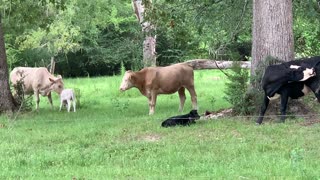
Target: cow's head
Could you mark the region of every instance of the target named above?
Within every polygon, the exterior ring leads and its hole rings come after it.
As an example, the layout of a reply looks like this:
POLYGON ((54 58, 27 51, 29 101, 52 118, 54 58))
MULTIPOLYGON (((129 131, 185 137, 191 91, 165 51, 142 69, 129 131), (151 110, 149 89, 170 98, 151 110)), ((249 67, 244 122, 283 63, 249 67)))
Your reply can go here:
POLYGON ((291 64, 290 69, 293 69, 295 76, 299 77, 300 80, 298 81, 304 81, 310 78, 311 77, 316 76, 316 72, 314 68, 313 67, 309 67, 305 65, 301 66, 296 65, 292 65, 291 64))
POLYGON ((299 81, 304 81, 310 78, 311 77, 315 76, 316 74, 315 69, 313 68, 305 68, 307 69, 303 70, 303 75, 304 73, 303 78, 303 79, 299 81))
POLYGON ((132 81, 133 75, 132 77, 133 73, 133 72, 129 70, 130 71, 126 71, 124 75, 119 89, 121 90, 119 91, 124 91, 129 89, 133 87, 134 86, 133 83, 133 79, 132 81))
POLYGON ((60 95, 62 91, 64 88, 64 83, 63 83, 61 75, 59 75, 55 78, 49 78, 49 80, 51 83, 49 89, 51 93, 52 89, 54 91, 60 95))

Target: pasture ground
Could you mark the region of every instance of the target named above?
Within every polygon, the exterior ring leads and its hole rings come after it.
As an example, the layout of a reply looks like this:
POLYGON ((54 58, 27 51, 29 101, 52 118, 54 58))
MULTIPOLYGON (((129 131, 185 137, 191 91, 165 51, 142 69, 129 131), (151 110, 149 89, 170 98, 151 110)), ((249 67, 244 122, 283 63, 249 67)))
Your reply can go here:
MULTIPOLYGON (((58 96, 54 94, 54 103, 55 109, 51 110, 46 98, 41 98, 40 111, 21 114, 14 120, 10 117, 4 115, 0 116, 0 179, 218 179, 320 179, 320 124, 316 123, 310 126, 302 126, 304 120, 299 118, 287 120, 286 124, 279 124, 272 122, 267 122, 261 126, 255 126, 254 119, 248 120, 237 118, 224 118, 216 120, 201 120, 189 127, 163 128, 159 126, 163 120, 178 113, 179 100, 177 94, 169 95, 162 95, 158 97, 155 115, 149 117, 147 99, 141 95, 137 89, 132 89, 124 93, 118 91, 121 80, 120 76, 109 77, 65 79, 65 88, 78 88, 81 93, 80 101, 81 106, 76 113, 58 112, 59 104, 58 96)), ((224 85, 226 78, 218 71, 195 71, 195 81, 199 107, 199 113, 203 114, 207 110, 219 110, 230 106, 223 98, 224 85)), ((187 98, 184 113, 188 113, 191 108, 190 97, 187 91, 187 98)))

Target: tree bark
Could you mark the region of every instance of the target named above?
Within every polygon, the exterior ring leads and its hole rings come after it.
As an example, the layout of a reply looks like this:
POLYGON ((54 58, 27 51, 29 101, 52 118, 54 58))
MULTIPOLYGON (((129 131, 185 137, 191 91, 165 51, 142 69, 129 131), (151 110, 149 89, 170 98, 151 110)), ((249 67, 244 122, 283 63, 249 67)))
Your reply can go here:
POLYGON ((15 108, 14 101, 12 94, 10 90, 9 82, 9 78, 7 62, 6 55, 5 46, 3 28, 2 30, 1 13, 0 15, 0 113, 3 112, 13 112, 15 108))
MULTIPOLYGON (((145 67, 152 66, 156 66, 156 35, 154 35, 154 31, 155 29, 154 25, 150 22, 146 21, 144 21, 145 9, 145 7, 142 1, 143 0, 132 0, 134 10, 138 20, 142 28, 142 32, 145 34, 145 38, 143 44, 143 63, 145 67)), ((151 0, 150 0, 147 2, 151 4, 151 0)))
POLYGON ((255 71, 259 62, 264 60, 268 56, 272 56, 281 60, 285 61, 294 60, 294 48, 293 29, 292 6, 292 0, 253 0, 253 34, 252 59, 251 74, 252 78, 255 74, 255 71))

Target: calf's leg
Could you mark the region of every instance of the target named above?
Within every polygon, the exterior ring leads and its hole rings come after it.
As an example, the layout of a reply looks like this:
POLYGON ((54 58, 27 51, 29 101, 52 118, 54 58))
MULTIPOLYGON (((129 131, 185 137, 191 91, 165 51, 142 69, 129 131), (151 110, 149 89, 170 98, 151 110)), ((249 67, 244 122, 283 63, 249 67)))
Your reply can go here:
POLYGON ((61 100, 60 105, 59 111, 61 111, 63 104, 63 100, 61 100))
POLYGON ((270 100, 269 99, 266 94, 264 97, 264 99, 263 103, 261 107, 259 116, 256 122, 257 124, 261 124, 263 120, 263 117, 266 111, 270 100))
POLYGON ((73 100, 73 107, 75 113, 76 111, 76 102, 77 101, 73 100))
POLYGON ((69 100, 68 98, 67 103, 68 112, 70 112, 71 104, 70 98, 69 100))
POLYGON ((186 97, 185 92, 185 88, 183 87, 181 87, 178 91, 180 101, 179 112, 182 112, 183 110, 186 97))

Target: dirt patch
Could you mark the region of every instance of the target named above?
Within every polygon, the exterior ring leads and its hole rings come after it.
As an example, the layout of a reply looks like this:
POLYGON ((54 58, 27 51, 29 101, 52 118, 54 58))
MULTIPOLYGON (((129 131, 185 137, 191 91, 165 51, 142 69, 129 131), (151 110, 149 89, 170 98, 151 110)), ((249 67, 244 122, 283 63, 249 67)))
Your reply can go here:
MULTIPOLYGON (((305 120, 304 124, 305 123, 312 122, 317 120, 319 119, 318 114, 318 112, 311 106, 305 103, 302 99, 297 99, 299 100, 289 100, 289 102, 287 106, 287 118, 301 118, 305 120)), ((264 121, 267 120, 277 120, 281 117, 279 117, 280 111, 280 102, 278 102, 270 104, 270 108, 269 106, 265 115, 264 121)))
POLYGON ((204 119, 217 119, 222 117, 231 116, 232 114, 232 108, 228 108, 230 109, 224 109, 217 111, 209 111, 207 110, 204 115, 204 119))
POLYGON ((320 122, 319 118, 318 120, 312 120, 306 121, 300 124, 302 126, 311 126, 317 123, 320 123, 320 122))
POLYGON ((147 134, 149 135, 144 135, 138 136, 138 140, 140 140, 148 142, 156 142, 160 140, 161 138, 161 136, 156 134, 147 134))
MULTIPOLYGON (((317 123, 320 123, 319 113, 316 107, 320 108, 319 107, 319 103, 309 99, 307 101, 308 103, 304 102, 307 100, 299 99, 297 100, 289 100, 287 107, 287 120, 298 118, 301 118, 305 120, 300 124, 303 126, 310 126, 317 123)), ((263 122, 272 121, 279 121, 280 119, 280 100, 274 100, 276 101, 271 101, 265 114, 263 122)), ((232 109, 221 109, 223 110, 215 111, 206 111, 203 119, 218 119, 224 117, 234 117, 232 113, 232 109)), ((243 119, 244 118, 250 120, 258 118, 258 111, 256 115, 248 116, 243 116, 243 119)), ((238 117, 242 117, 242 116, 236 116, 238 117)))

